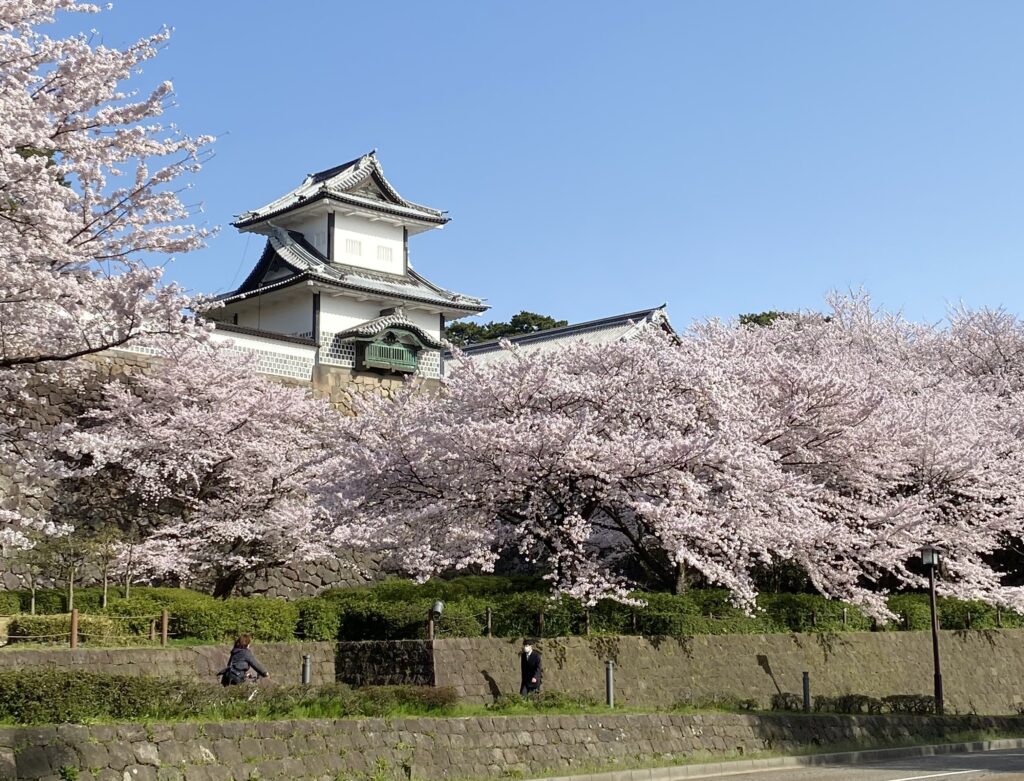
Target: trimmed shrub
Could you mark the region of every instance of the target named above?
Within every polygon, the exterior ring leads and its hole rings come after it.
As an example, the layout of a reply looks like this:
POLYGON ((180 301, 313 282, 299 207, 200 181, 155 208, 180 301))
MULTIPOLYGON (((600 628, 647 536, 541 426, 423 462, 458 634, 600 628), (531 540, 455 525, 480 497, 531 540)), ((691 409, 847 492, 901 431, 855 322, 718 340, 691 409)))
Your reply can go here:
POLYGON ((881 714, 884 710, 884 704, 882 700, 864 695, 854 694, 847 694, 833 697, 819 696, 814 697, 813 708, 815 712, 821 712, 847 714, 881 714))
POLYGON ((930 628, 930 613, 929 598, 927 594, 900 594, 889 597, 887 604, 890 611, 896 615, 895 619, 878 627, 890 631, 911 630, 922 631, 930 628))
POLYGON ((803 700, 801 695, 788 692, 782 692, 772 695, 770 706, 772 711, 803 711, 803 700))
POLYGON ((21 613, 21 605, 19 593, 11 591, 0 591, 0 615, 6 616, 21 613))
POLYGON ((935 698, 930 695, 891 695, 882 698, 883 706, 889 713, 935 714, 935 698))
MULTIPOLYGON (((35 606, 36 614, 57 614, 66 612, 66 593, 52 589, 36 589, 35 606)), ((22 612, 28 612, 31 608, 31 592, 27 590, 18 591, 22 612)))
POLYGON ((313 598, 301 600, 296 603, 298 614, 297 635, 305 640, 326 641, 332 641, 338 639, 341 623, 341 619, 337 605, 327 600, 313 598))
POLYGON ((825 599, 817 595, 805 594, 765 594, 758 597, 758 604, 763 610, 771 623, 794 632, 826 632, 868 630, 871 624, 870 620, 857 608, 837 601, 825 599), (843 612, 846 608, 846 623, 843 622, 843 612))
MULTIPOLYGON (((8 629, 8 638, 10 643, 27 642, 60 645, 68 644, 70 638, 71 618, 70 614, 56 615, 33 615, 21 614, 12 619, 8 629)), ((112 642, 118 634, 113 621, 109 617, 80 615, 78 625, 80 643, 86 644, 104 644, 112 642)))

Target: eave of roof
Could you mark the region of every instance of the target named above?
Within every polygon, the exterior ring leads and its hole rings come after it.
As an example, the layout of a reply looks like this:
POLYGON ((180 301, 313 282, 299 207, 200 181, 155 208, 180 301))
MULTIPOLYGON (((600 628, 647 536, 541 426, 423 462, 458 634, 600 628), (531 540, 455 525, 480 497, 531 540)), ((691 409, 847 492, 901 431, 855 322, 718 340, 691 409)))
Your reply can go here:
POLYGON ((443 343, 433 337, 402 314, 396 314, 385 315, 352 327, 336 334, 334 338, 372 338, 390 329, 410 331, 424 346, 435 349, 443 348, 443 343))
POLYGON ((328 263, 324 257, 298 234, 274 228, 259 262, 240 287, 234 291, 215 297, 215 301, 227 303, 278 290, 305 281, 378 296, 385 300, 433 305, 442 310, 468 313, 478 313, 490 308, 480 300, 448 291, 430 282, 410 268, 408 277, 370 271, 359 267, 328 263), (293 271, 293 276, 262 285, 258 282, 276 260, 293 271))
POLYGON ((450 222, 450 218, 441 214, 432 214, 418 211, 412 208, 399 206, 326 190, 322 190, 312 196, 301 199, 272 211, 240 219, 232 223, 232 226, 241 229, 246 228, 323 200, 328 200, 361 208, 417 221, 439 225, 444 225, 450 222))
POLYGON ((325 199, 418 222, 440 225, 446 224, 450 219, 441 211, 404 199, 384 176, 383 169, 374 151, 340 165, 309 175, 298 187, 260 208, 243 213, 233 225, 241 229, 325 199), (381 201, 359 195, 358 188, 370 181, 374 182, 386 200, 381 201))
POLYGON ((267 331, 260 329, 248 328, 229 323, 225 323, 212 320, 207 320, 215 325, 215 331, 251 336, 307 346, 316 347, 318 342, 315 339, 267 331))
MULTIPOLYGON (((458 348, 467 355, 491 352, 501 349, 501 342, 506 340, 515 345, 526 345, 569 337, 580 334, 652 320, 658 312, 665 312, 667 305, 663 303, 661 306, 629 313, 602 318, 536 332, 471 344, 458 348)), ((666 327, 671 330, 666 318, 666 327)))

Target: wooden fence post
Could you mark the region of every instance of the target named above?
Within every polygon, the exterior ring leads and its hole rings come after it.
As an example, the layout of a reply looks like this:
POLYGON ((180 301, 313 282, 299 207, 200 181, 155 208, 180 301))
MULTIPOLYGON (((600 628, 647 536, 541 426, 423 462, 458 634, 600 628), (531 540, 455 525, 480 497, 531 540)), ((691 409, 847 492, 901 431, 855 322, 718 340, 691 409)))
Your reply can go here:
POLYGON ((161 613, 161 621, 160 642, 162 647, 166 647, 168 643, 169 614, 167 609, 163 609, 161 613))
POLYGON ((492 609, 489 607, 487 607, 485 612, 486 626, 486 636, 491 639, 492 635, 492 609))

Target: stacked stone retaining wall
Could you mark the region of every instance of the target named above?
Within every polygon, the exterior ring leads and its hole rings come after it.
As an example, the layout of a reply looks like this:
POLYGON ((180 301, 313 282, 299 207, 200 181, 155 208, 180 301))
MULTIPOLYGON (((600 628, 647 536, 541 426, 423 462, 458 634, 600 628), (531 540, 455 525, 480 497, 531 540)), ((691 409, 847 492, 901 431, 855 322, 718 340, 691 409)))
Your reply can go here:
POLYGON ((978 729, 1019 735, 1024 725, 1018 717, 830 717, 648 714, 428 719, 321 720, 235 723, 64 726, 31 728, 0 728, 0 781, 204 781, 336 781, 340 779, 481 779, 615 766, 628 767, 645 763, 754 754, 770 750, 788 752, 811 746, 902 741, 939 742, 978 729))
MULTIPOLYGON (((809 671, 813 695, 862 694, 877 697, 899 694, 931 694, 933 686, 931 637, 927 632, 862 633, 831 634, 718 635, 686 638, 600 637, 545 638, 537 644, 543 656, 544 684, 549 689, 586 693, 603 700, 606 660, 615 661, 616 700, 626 705, 669 706, 682 702, 697 703, 720 699, 753 699, 766 708, 775 692, 801 692, 802 672, 809 671)), ((519 639, 468 638, 367 644, 343 643, 340 648, 347 661, 338 678, 355 683, 382 683, 376 671, 389 670, 388 684, 404 682, 400 676, 416 646, 431 649, 435 686, 452 686, 463 700, 480 704, 519 690, 519 639)), ((961 713, 1015 713, 1024 706, 1024 630, 940 632, 947 709, 961 713)))
MULTIPOLYGON (((136 676, 140 675, 217 682, 216 673, 225 666, 230 648, 229 643, 218 646, 106 649, 33 649, 20 650, 15 646, 0 651, 0 671, 18 670, 33 667, 60 669, 79 669, 91 672, 136 676)), ((323 684, 335 681, 335 643, 315 643, 270 643, 254 645, 253 649, 258 660, 271 674, 270 683, 301 683, 302 657, 308 653, 311 657, 313 683, 323 684)))

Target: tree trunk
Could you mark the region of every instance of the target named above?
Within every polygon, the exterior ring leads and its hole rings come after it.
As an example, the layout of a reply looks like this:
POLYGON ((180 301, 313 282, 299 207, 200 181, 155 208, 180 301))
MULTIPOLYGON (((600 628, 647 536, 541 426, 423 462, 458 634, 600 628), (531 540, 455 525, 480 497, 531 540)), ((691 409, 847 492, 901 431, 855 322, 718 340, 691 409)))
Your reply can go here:
POLYGON ((214 586, 213 595, 216 598, 225 599, 231 596, 236 586, 241 578, 242 572, 230 572, 220 576, 216 581, 214 586))
POLYGON ((71 566, 69 570, 68 585, 68 613, 72 612, 74 609, 74 587, 76 571, 76 567, 71 566))
POLYGON ((106 566, 104 566, 102 577, 102 591, 101 604, 102 608, 106 608, 108 605, 108 571, 106 566))
POLYGON ((134 546, 129 544, 128 556, 125 567, 124 592, 124 597, 127 601, 130 597, 130 591, 132 571, 132 562, 134 550, 134 546))
POLYGON ((35 574, 31 572, 29 581, 30 589, 30 615, 36 615, 36 593, 37 587, 35 574))
POLYGON ((681 562, 675 563, 675 577, 672 588, 672 593, 678 595, 686 593, 688 590, 687 575, 685 563, 681 562))

